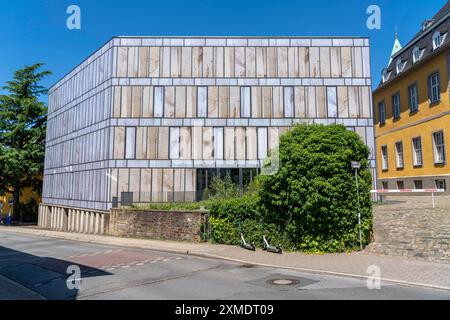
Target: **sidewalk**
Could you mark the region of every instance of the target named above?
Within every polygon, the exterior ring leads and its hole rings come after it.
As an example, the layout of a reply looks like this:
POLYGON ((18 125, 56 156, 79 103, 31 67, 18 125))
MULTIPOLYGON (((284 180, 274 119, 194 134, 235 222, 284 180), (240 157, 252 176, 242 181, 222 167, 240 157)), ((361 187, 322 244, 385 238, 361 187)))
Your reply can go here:
POLYGON ((206 243, 186 243, 166 241, 121 238, 108 236, 92 235, 43 230, 32 227, 8 227, 0 226, 0 232, 9 232, 87 242, 106 245, 155 250, 183 254, 187 253, 204 257, 224 259, 241 263, 288 269, 362 278, 368 278, 371 274, 367 273, 367 267, 374 265, 380 268, 382 281, 416 286, 420 286, 441 289, 450 291, 450 264, 434 263, 399 257, 389 257, 366 253, 310 255, 299 253, 286 253, 279 255, 269 253, 259 250, 253 252, 242 249, 236 246, 214 245, 206 243))

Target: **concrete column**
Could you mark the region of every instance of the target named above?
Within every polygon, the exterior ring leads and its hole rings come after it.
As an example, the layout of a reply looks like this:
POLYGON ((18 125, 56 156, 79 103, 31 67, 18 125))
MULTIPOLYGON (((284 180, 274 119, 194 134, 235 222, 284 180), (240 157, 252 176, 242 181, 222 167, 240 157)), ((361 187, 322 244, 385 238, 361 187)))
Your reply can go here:
POLYGON ((79 228, 77 232, 82 233, 83 231, 83 213, 80 209, 79 212, 79 228))
POLYGON ((63 231, 67 231, 68 229, 68 213, 67 209, 62 208, 61 216, 62 216, 61 222, 62 220, 61 228, 63 231))
POLYGON ((57 213, 55 217, 55 227, 54 225, 55 230, 58 230, 59 228, 60 211, 60 210, 59 206, 57 209, 57 213))
POLYGON ((81 218, 83 222, 83 228, 81 229, 81 233, 86 233, 87 228, 88 226, 86 221, 86 217, 87 215, 86 211, 81 211, 81 214, 82 218, 81 218))
POLYGON ((90 233, 91 225, 91 215, 89 211, 86 211, 85 214, 85 233, 88 234, 90 233))
POLYGON ((80 223, 80 211, 78 210, 76 210, 75 217, 75 232, 79 232, 80 225, 79 221, 80 223))
POLYGON ((97 234, 101 233, 100 232, 100 219, 101 213, 96 213, 95 216, 95 229, 94 233, 97 234))
POLYGON ((93 212, 89 212, 89 229, 88 233, 91 234, 95 233, 94 232, 94 214, 93 212))
POLYGON ((46 229, 49 229, 50 227, 50 221, 51 217, 52 207, 48 206, 47 205, 46 216, 46 229))
POLYGON ((83 211, 80 210, 79 213, 79 228, 77 232, 82 233, 83 231, 83 221, 84 223, 83 216, 83 211))
POLYGON ((59 208, 58 213, 58 219, 57 230, 62 230, 62 223, 63 213, 63 209, 61 208, 59 208))
POLYGON ((65 212, 65 209, 63 208, 61 208, 61 212, 60 225, 60 230, 65 231, 66 229, 67 220, 65 212))
POLYGON ((73 232, 75 228, 75 210, 72 209, 70 210, 71 216, 70 231, 73 232))
POLYGON ((87 217, 88 215, 88 227, 89 225, 87 232, 89 234, 91 234, 93 230, 92 229, 93 220, 92 217, 92 212, 88 212, 87 217))
POLYGON ((101 235, 105 234, 104 226, 105 222, 105 214, 103 213, 101 214, 100 229, 100 234, 103 234, 101 235))
POLYGON ((81 211, 81 218, 82 224, 81 233, 86 233, 86 232, 88 225, 86 219, 86 215, 87 217, 86 211, 81 211))
POLYGON ((92 212, 88 212, 88 229, 87 233, 90 234, 92 233, 92 212))
POLYGON ((44 215, 43 228, 48 228, 48 222, 49 208, 50 207, 46 206, 44 208, 44 215))
POLYGON ((40 205, 39 206, 38 222, 38 227, 41 228, 42 228, 43 214, 44 208, 42 204, 40 205))
POLYGON ((55 222, 55 229, 57 230, 59 229, 60 219, 60 209, 58 206, 57 211, 55 222))
POLYGON ((39 205, 38 214, 38 225, 39 229, 41 227, 41 223, 42 209, 42 205, 39 205))
POLYGON ((68 209, 68 218, 67 227, 67 231, 70 232, 72 228, 71 229, 72 217, 72 209, 68 209))
POLYGON ((54 220, 57 208, 56 210, 56 207, 53 207, 52 210, 50 218, 50 229, 53 229, 54 227, 54 220))
POLYGON ((42 208, 42 214, 40 226, 41 228, 45 228, 46 216, 47 209, 45 205, 43 205, 42 208))

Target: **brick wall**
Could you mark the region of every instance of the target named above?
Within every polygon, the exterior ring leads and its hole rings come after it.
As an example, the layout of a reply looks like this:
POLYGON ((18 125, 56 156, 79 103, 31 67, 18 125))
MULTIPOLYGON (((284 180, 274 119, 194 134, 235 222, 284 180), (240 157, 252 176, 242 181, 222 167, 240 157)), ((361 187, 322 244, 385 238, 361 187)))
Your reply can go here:
POLYGON ((110 214, 109 225, 109 235, 122 237, 143 238, 167 240, 197 242, 201 242, 201 225, 205 218, 206 213, 202 212, 178 211, 140 210, 118 209, 112 209, 110 214))

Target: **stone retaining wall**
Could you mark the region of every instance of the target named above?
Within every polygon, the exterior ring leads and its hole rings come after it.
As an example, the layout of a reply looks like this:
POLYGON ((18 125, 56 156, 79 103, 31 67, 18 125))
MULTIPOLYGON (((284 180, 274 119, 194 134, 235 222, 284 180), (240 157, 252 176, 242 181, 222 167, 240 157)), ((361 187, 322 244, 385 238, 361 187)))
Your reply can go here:
POLYGON ((173 211, 147 210, 112 209, 110 214, 109 227, 109 235, 123 237, 144 238, 179 241, 201 242, 201 225, 205 222, 206 216, 206 212, 192 211, 173 211))

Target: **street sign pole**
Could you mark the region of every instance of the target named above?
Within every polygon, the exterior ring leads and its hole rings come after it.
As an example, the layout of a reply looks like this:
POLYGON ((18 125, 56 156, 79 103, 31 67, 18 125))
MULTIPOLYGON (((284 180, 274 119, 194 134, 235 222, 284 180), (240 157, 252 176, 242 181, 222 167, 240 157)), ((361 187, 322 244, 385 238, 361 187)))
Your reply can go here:
POLYGON ((359 235, 360 248, 361 252, 363 249, 362 240, 362 236, 361 217, 360 203, 359 194, 359 189, 358 172, 358 168, 359 170, 361 166, 359 162, 352 162, 352 167, 355 171, 355 177, 357 193, 357 207, 358 215, 359 235))

